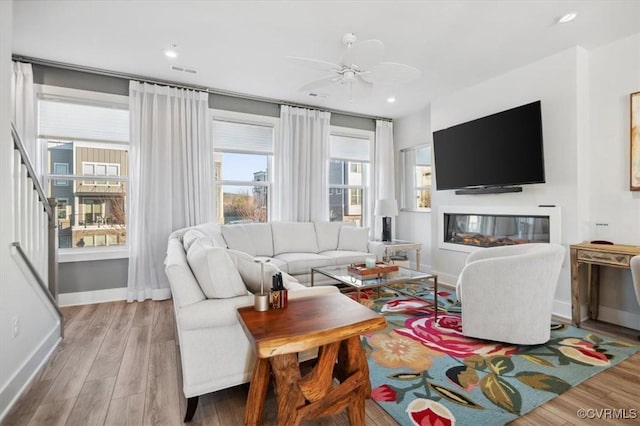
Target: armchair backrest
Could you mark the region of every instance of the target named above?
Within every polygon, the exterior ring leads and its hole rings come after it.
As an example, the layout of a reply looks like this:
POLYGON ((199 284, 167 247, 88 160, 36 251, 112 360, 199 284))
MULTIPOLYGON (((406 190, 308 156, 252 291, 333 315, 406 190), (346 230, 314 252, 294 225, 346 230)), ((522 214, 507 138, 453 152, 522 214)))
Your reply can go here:
POLYGON ((632 275, 634 289, 639 306, 640 304, 640 255, 631 258, 630 262, 630 266, 632 275))

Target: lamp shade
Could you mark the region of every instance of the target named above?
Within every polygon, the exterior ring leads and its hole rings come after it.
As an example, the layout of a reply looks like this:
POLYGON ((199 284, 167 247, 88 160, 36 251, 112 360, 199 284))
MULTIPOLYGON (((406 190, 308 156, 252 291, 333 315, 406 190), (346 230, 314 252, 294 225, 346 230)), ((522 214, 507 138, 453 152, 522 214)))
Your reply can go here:
POLYGON ((384 217, 397 216, 398 214, 398 210, 397 201, 394 199, 381 199, 376 201, 375 206, 375 215, 384 217))

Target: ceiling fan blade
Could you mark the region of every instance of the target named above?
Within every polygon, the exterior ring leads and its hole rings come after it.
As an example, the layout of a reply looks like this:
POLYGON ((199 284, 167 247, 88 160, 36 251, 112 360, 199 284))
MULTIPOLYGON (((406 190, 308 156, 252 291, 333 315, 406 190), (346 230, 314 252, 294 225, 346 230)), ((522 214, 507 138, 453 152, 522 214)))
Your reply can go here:
POLYGON ((409 65, 389 62, 382 62, 372 68, 368 71, 360 75, 366 81, 377 84, 401 84, 419 78, 421 74, 421 71, 409 65))
POLYGON ((360 70, 367 70, 380 63, 384 55, 384 45, 381 41, 372 39, 356 43, 348 47, 342 58, 341 63, 346 66, 357 65, 360 70))
POLYGON ((287 56, 285 58, 290 62, 304 67, 327 72, 330 71, 340 70, 342 67, 336 64, 320 60, 313 59, 309 58, 287 56))
POLYGON ((339 81, 341 77, 339 76, 329 76, 309 83, 299 88, 299 91, 303 92, 307 92, 330 85, 339 81))

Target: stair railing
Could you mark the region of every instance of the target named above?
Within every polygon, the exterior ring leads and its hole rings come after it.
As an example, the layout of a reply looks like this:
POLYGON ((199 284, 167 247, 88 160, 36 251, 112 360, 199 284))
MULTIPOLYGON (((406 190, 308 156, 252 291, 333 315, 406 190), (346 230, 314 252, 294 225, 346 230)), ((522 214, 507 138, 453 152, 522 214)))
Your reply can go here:
POLYGON ((56 204, 55 199, 46 197, 20 136, 12 122, 11 131, 14 147, 14 152, 12 168, 13 173, 14 213, 14 241, 12 245, 23 260, 48 298, 60 317, 62 332, 62 315, 57 304, 58 284, 57 229, 55 210, 56 204))

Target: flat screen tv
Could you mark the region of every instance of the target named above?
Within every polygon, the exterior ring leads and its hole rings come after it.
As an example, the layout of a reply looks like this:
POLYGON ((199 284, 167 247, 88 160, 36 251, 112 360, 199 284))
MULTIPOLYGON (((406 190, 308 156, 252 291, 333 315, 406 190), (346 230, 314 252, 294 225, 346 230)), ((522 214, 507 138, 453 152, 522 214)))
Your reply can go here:
POLYGON ((541 101, 531 103, 437 131, 433 133, 434 161, 437 190, 444 190, 466 188, 470 190, 460 190, 456 193, 509 192, 518 192, 522 190, 518 185, 545 182, 541 112, 541 101))

